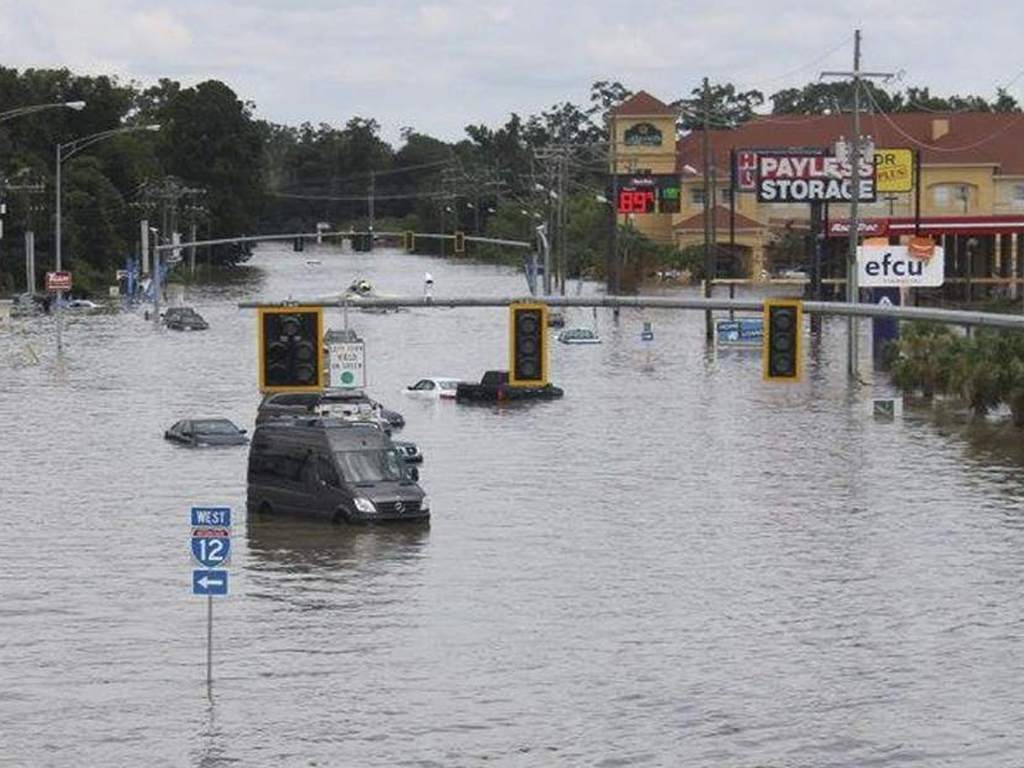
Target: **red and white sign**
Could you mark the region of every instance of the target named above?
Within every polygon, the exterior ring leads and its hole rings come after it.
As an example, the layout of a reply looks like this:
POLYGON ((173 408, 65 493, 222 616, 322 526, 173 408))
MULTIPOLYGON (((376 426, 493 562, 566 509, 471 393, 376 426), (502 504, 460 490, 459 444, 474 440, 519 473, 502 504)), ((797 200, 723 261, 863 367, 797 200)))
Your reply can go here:
MULTIPOLYGON (((887 219, 867 219, 858 221, 858 235, 864 237, 873 237, 886 236, 889 230, 889 223, 887 219)), ((840 219, 829 222, 828 231, 828 236, 833 237, 848 237, 850 232, 850 221, 846 219, 840 219)))
POLYGON ((72 288, 72 273, 68 271, 46 272, 46 289, 50 292, 69 292, 72 288))

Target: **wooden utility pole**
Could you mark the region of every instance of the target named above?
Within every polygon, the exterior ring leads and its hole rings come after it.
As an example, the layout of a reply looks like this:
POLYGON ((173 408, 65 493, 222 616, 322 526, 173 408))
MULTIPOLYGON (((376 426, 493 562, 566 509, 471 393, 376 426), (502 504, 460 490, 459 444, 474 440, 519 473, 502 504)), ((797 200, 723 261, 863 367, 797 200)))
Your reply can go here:
MULTIPOLYGON (((857 261, 857 250, 859 235, 859 203, 861 188, 861 178, 860 169, 863 145, 860 123, 860 96, 861 80, 873 78, 890 79, 894 73, 880 72, 864 72, 860 70, 860 53, 861 31, 855 29, 853 70, 849 72, 822 72, 821 77, 833 76, 851 79, 853 100, 852 121, 852 136, 850 142, 850 213, 849 250, 847 262, 847 302, 854 303, 859 301, 857 261)), ((858 353, 857 318, 849 316, 847 329, 848 339, 848 374, 851 379, 859 379, 858 353)))
MULTIPOLYGON (((712 238, 713 214, 711 203, 712 199, 711 184, 711 151, 709 139, 710 121, 710 94, 708 78, 704 77, 701 102, 703 115, 702 148, 703 156, 703 172, 704 192, 703 196, 704 212, 704 257, 705 269, 704 292, 705 298, 711 298, 712 282, 714 276, 714 256, 712 238)), ((711 310, 705 311, 706 337, 709 341, 713 340, 714 330, 711 310)))

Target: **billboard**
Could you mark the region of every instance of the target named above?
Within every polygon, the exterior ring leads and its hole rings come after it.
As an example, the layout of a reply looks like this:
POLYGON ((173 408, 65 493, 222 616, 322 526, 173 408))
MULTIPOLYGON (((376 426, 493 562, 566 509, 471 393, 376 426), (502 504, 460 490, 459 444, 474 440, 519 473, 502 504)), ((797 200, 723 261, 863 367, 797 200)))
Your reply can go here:
POLYGON ((893 192, 908 192, 913 189, 914 175, 914 155, 913 150, 906 148, 896 149, 876 149, 875 154, 875 172, 877 191, 886 193, 893 192))
POLYGON ((944 283, 944 248, 935 245, 925 246, 918 242, 928 238, 919 238, 907 246, 862 246, 857 249, 858 284, 862 287, 885 287, 890 286, 913 287, 938 287, 944 283))
POLYGON ((858 178, 855 184, 850 161, 828 156, 805 154, 759 153, 757 168, 757 198, 759 202, 778 203, 845 202, 852 201, 855 188, 858 199, 863 202, 873 202, 876 197, 876 186, 873 157, 861 160, 858 178))

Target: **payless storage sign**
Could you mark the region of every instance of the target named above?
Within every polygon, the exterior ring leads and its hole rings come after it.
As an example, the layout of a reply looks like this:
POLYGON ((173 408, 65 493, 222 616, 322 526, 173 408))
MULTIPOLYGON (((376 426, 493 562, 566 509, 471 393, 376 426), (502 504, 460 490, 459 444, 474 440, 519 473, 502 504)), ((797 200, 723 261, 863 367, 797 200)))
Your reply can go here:
POLYGON ((933 245, 929 248, 913 246, 863 246, 858 248, 857 254, 859 286, 866 287, 901 286, 906 287, 938 287, 944 283, 944 249, 933 245))
MULTIPOLYGON (((833 157, 805 154, 758 154, 757 197, 759 202, 776 203, 845 202, 852 200, 854 186, 851 163, 833 157)), ((862 159, 857 187, 860 202, 873 202, 876 197, 874 159, 862 159)))

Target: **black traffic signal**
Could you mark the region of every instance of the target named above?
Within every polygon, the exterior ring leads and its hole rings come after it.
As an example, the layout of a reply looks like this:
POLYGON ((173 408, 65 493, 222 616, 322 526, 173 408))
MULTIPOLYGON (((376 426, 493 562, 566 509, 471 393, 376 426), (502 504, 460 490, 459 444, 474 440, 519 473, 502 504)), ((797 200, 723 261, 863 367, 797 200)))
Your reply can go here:
POLYGON ((464 233, 460 231, 456 231, 454 234, 454 253, 459 254, 465 253, 465 237, 464 233))
POLYGON ((304 238, 300 237, 294 238, 293 243, 293 252, 300 252, 304 251, 304 238))
POLYGON ((547 346, 547 306, 543 304, 524 304, 510 305, 510 351, 509 384, 513 386, 544 386, 548 383, 547 346))
POLYGON ((411 231, 404 231, 404 249, 408 252, 413 252, 415 248, 415 234, 411 231))
POLYGON ((264 393, 285 392, 321 391, 324 366, 322 309, 318 307, 276 307, 258 309, 259 359, 259 385, 264 393))
POLYGON ((769 299, 764 302, 763 370, 765 380, 775 380, 796 381, 800 379, 802 371, 802 301, 786 299, 769 299))

